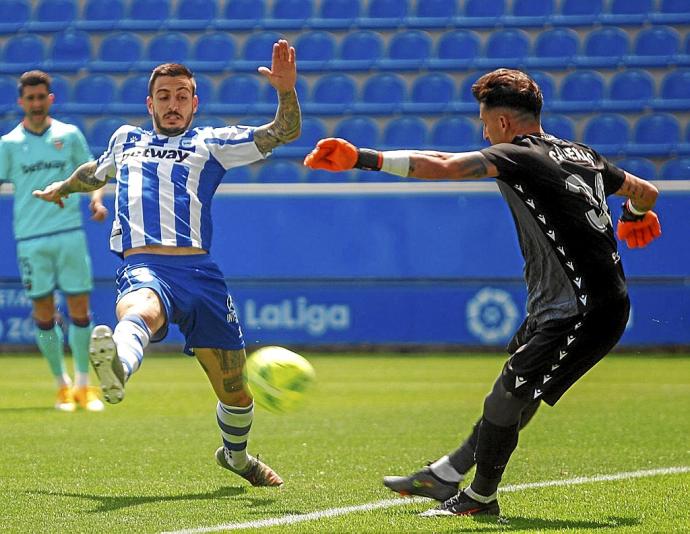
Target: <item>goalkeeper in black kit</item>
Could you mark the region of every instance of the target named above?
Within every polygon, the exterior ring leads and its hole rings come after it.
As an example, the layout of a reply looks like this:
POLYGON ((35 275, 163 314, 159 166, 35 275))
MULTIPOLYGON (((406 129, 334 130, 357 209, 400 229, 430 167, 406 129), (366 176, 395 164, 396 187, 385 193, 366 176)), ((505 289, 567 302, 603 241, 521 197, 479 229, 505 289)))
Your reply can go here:
POLYGON ((526 317, 507 347, 510 356, 484 402, 483 413, 461 446, 410 476, 385 476, 384 485, 401 494, 431 497, 442 503, 422 515, 499 515, 497 491, 506 466, 517 445, 520 430, 529 422, 543 401, 552 406, 580 378, 614 347, 624 332, 630 308, 625 279, 606 198, 612 194, 626 197, 616 233, 631 248, 644 247, 661 235, 659 220, 652 210, 659 193, 653 184, 616 167, 588 146, 551 136, 541 128, 540 117, 543 99, 537 83, 519 70, 499 69, 482 76, 471 89, 478 102, 485 137, 493 146, 479 151, 460 153, 408 150, 382 152, 370 149, 359 149, 341 138, 322 139, 304 161, 309 168, 341 171, 356 168, 386 172, 409 178, 455 180, 493 177, 514 218, 520 247, 525 261, 524 273, 528 292, 526 317), (476 472, 469 485, 462 484, 466 474, 476 463, 476 472))

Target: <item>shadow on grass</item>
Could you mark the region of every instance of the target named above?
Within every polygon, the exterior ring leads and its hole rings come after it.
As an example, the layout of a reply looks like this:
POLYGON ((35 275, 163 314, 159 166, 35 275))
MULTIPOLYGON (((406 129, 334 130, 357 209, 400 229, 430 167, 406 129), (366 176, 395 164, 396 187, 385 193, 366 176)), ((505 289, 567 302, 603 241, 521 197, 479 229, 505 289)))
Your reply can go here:
POLYGON ((58 414, 61 413, 52 406, 37 406, 31 407, 30 405, 25 407, 18 407, 0 408, 0 413, 23 413, 21 412, 30 413, 48 413, 50 412, 58 414))
MULTIPOLYGON (((86 493, 80 493, 37 490, 24 492, 29 495, 38 495, 79 498, 89 500, 98 503, 96 507, 85 512, 90 513, 99 513, 118 510, 150 503, 184 501, 207 500, 214 500, 246 495, 246 487, 223 487, 211 492, 183 494, 179 495, 135 496, 116 496, 94 495, 86 493)), ((246 497, 250 507, 261 507, 273 504, 274 499, 254 498, 246 497)))
POLYGON ((458 524, 458 532, 504 532, 514 530, 541 530, 554 529, 558 530, 601 529, 610 529, 614 528, 636 526, 640 524, 639 519, 627 517, 609 517, 596 521, 588 520, 588 521, 548 519, 531 517, 513 516, 498 519, 494 517, 481 516, 475 517, 471 523, 458 524), (480 523, 484 526, 480 528, 473 528, 472 523, 480 523))

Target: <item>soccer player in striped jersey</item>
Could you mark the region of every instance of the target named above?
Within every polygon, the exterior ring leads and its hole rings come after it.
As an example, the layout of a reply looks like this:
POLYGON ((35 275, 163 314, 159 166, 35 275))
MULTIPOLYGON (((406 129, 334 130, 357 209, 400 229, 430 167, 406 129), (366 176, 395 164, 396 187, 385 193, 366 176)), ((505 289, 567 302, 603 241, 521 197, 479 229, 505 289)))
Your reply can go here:
POLYGON ((460 180, 493 177, 512 212, 525 262, 528 316, 507 347, 510 356, 484 403, 483 414, 461 447, 409 476, 385 476, 384 485, 399 493, 421 495, 444 502, 423 515, 499 515, 497 490, 509 459, 518 442, 518 434, 535 413, 542 400, 553 407, 562 395, 615 346, 625 329, 629 313, 629 298, 606 197, 614 193, 627 198, 617 226, 618 236, 632 248, 644 247, 661 234, 659 222, 653 210, 658 193, 654 185, 616 167, 588 146, 551 136, 541 128, 540 116, 543 100, 539 87, 529 76, 517 70, 501 69, 483 75, 473 86, 485 137, 493 146, 476 152, 448 153, 409 150, 386 152, 357 148, 342 139, 322 139, 304 161, 308 167, 336 171, 360 168, 416 178, 460 180), (476 463, 476 471, 471 483, 458 493, 458 486, 476 463))
POLYGON ((151 132, 135 126, 122 126, 113 135, 105 152, 98 160, 81 166, 70 178, 34 193, 42 199, 59 203, 71 193, 101 188, 112 175, 116 180, 116 211, 111 238, 111 249, 124 258, 117 274, 117 325, 113 333, 105 324, 95 327, 91 340, 91 359, 108 402, 117 403, 124 399, 125 383, 140 366, 146 344, 164 339, 170 322, 177 324, 185 337, 185 353, 195 356, 205 371, 218 398, 216 416, 224 445, 215 452, 218 464, 258 486, 280 486, 283 481, 270 467, 247 453, 247 442, 253 418, 253 401, 244 384, 245 349, 240 324, 223 275, 209 255, 212 234, 211 199, 227 169, 263 159, 276 147, 300 136, 301 114, 295 89, 296 73, 295 50, 283 39, 273 45, 271 68, 259 67, 259 71, 278 92, 278 106, 274 121, 259 127, 240 126, 189 128, 198 105, 193 74, 182 64, 162 64, 154 69, 150 78, 147 105, 155 129, 151 132))
MULTIPOLYGON (((104 406, 98 395, 98 389, 89 385, 89 339, 92 331, 89 296, 93 286, 91 266, 78 198, 65 200, 63 209, 43 203, 32 196, 32 192, 71 174, 80 165, 92 159, 84 136, 76 126, 58 121, 49 115, 54 98, 51 89, 51 77, 43 71, 36 70, 23 73, 18 83, 19 97, 18 102, 24 113, 24 119, 0 140, 0 178, 14 183, 13 227, 17 245, 17 255, 23 286, 32 303, 37 346, 48 362, 58 388, 55 409, 72 413, 79 406, 90 411, 102 411, 104 406), (58 288, 65 295, 69 317, 68 338, 74 362, 74 383, 70 377, 64 364, 64 343, 62 327, 55 322, 56 310, 54 294, 58 288)), ((90 206, 93 220, 103 221, 108 213, 102 202, 102 190, 92 194, 90 206)))

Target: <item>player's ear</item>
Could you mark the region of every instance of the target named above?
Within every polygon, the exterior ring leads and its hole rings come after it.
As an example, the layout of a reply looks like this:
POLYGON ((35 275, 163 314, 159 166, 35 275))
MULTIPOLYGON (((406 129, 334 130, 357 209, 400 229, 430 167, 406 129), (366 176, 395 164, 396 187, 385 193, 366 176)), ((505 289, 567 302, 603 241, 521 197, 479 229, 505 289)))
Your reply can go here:
POLYGON ((199 100, 197 95, 196 93, 193 97, 193 113, 196 113, 198 109, 199 100))
POLYGON ((146 104, 149 115, 153 116, 153 101, 151 97, 147 95, 146 100, 146 104))

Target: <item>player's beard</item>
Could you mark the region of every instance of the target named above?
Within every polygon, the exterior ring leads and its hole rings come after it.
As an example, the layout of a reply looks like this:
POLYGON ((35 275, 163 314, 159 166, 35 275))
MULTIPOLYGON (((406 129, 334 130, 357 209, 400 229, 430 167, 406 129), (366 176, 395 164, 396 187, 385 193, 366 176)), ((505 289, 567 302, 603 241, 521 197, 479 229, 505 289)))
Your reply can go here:
POLYGON ((173 137, 181 134, 186 131, 191 123, 193 117, 192 113, 182 128, 166 128, 160 125, 162 121, 159 114, 154 111, 153 116, 153 120, 155 128, 157 132, 168 137, 173 137))

